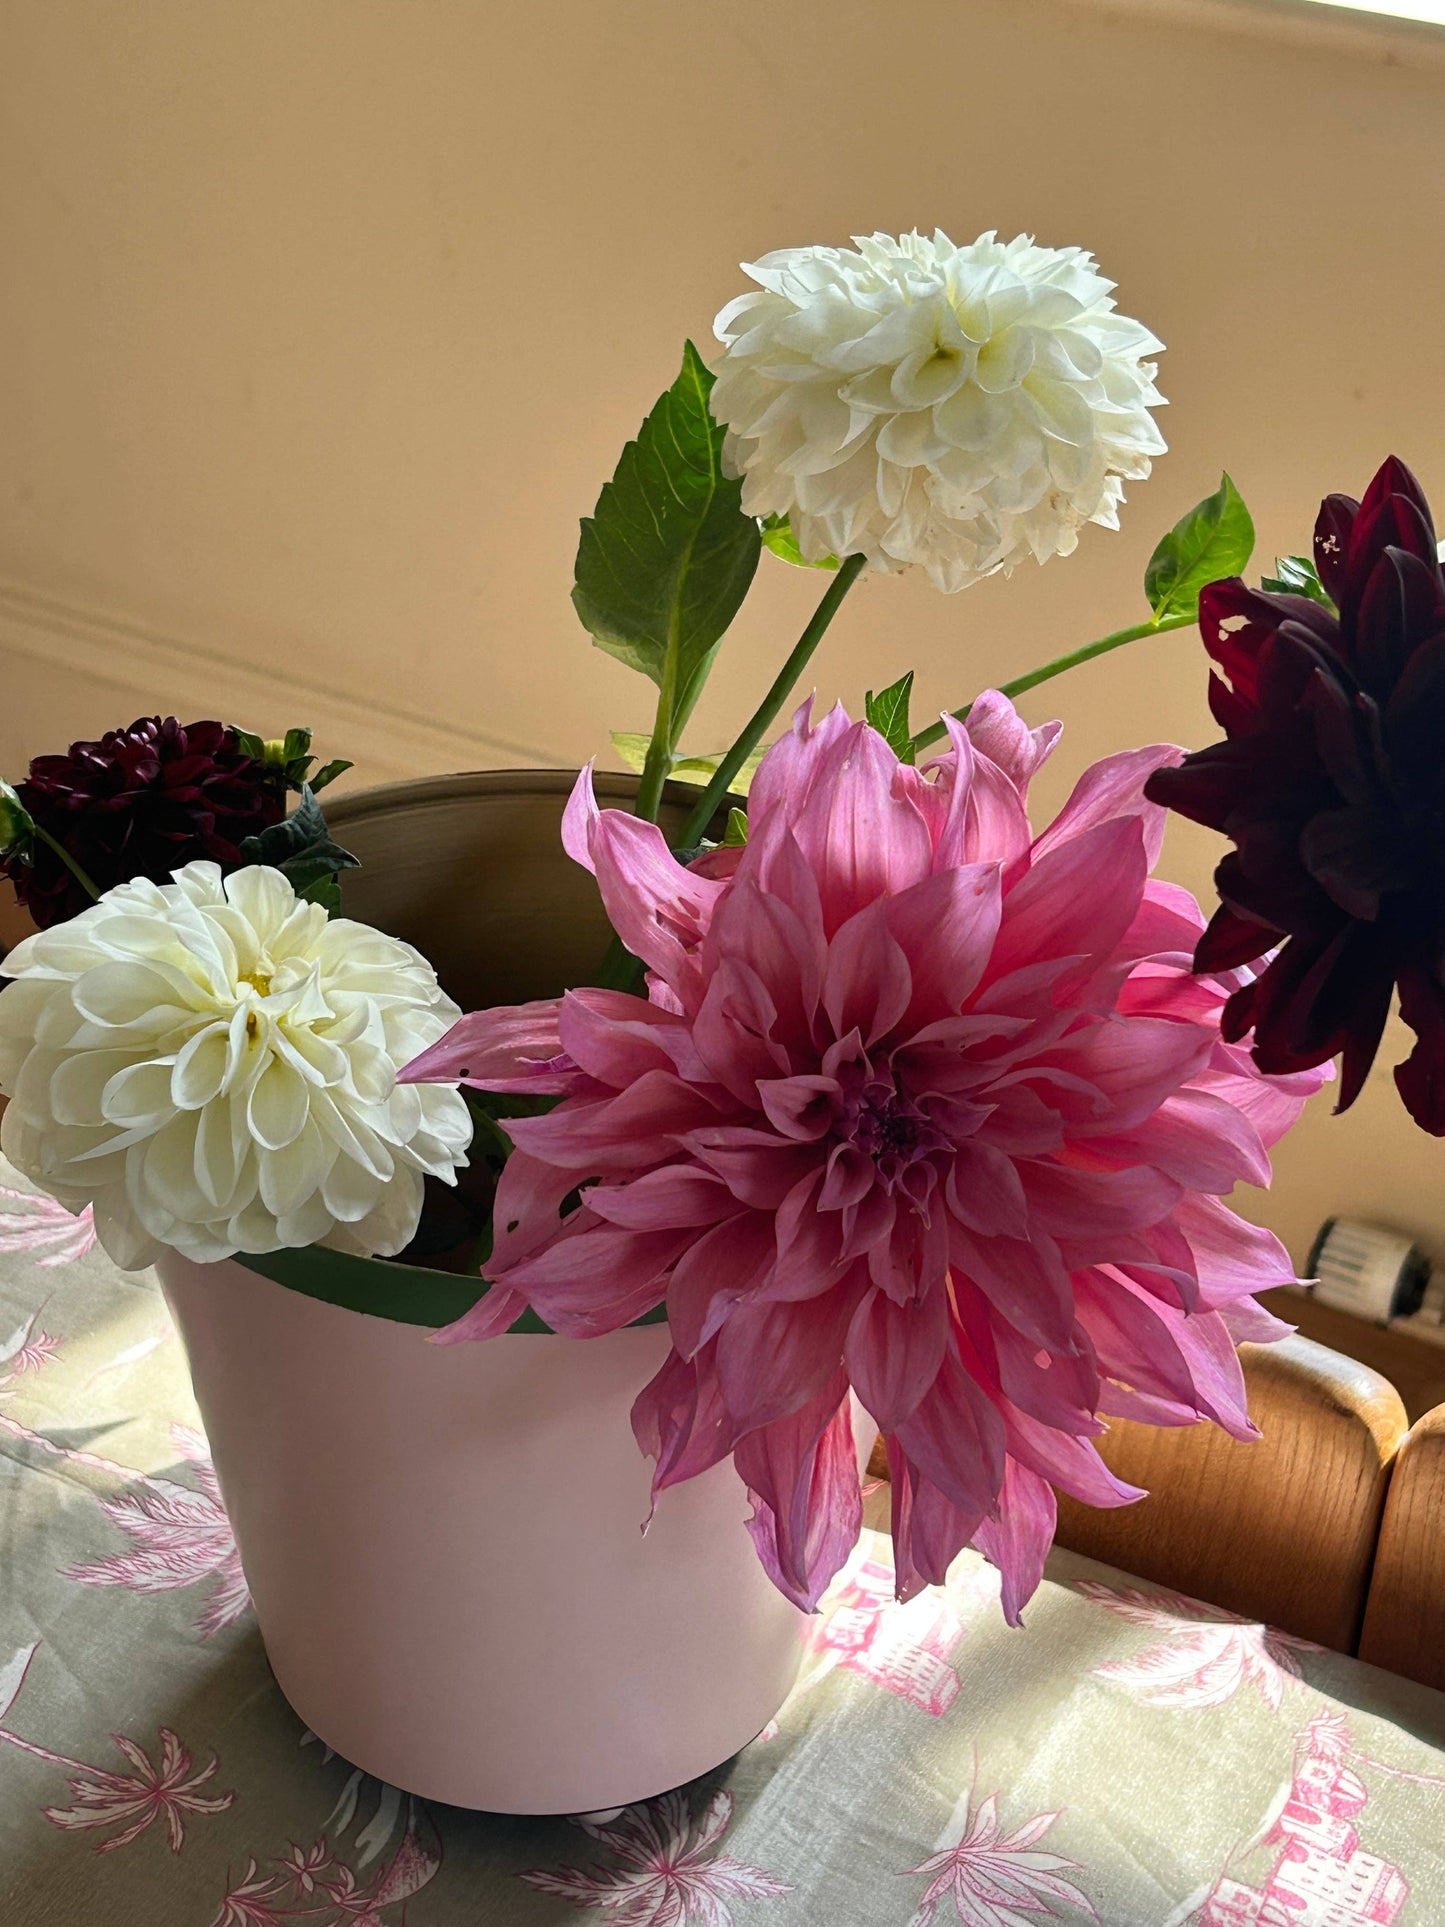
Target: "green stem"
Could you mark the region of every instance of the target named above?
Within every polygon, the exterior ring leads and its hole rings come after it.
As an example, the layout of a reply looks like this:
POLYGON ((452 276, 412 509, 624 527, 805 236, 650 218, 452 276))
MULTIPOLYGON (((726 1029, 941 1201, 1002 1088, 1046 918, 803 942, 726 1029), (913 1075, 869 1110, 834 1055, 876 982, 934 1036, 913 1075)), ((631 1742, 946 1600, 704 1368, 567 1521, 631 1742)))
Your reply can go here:
POLYGON ((663 789, 672 768, 674 753, 673 730, 675 649, 667 651, 667 668, 659 694, 654 729, 645 760, 632 813, 646 821, 655 822, 658 816, 663 789))
POLYGON ((689 850, 698 844, 740 770, 780 711, 822 638, 842 602, 865 566, 864 556, 848 556, 832 578, 813 615, 757 709, 719 765, 678 839, 678 847, 689 850))
POLYGON ((84 869, 44 827, 35 822, 34 829, 36 836, 48 846, 59 858, 72 875, 94 900, 99 900, 102 893, 84 869))
MULTIPOLYGON (((1120 630, 1059 657, 1043 666, 1002 685, 1001 694, 1013 698, 1083 663, 1137 640, 1197 624, 1197 612, 1161 619, 1155 618, 1120 630)), ((915 753, 928 748, 946 735, 946 728, 941 719, 912 737, 912 746, 915 753)), ((972 704, 952 713, 958 721, 966 721, 972 704)))

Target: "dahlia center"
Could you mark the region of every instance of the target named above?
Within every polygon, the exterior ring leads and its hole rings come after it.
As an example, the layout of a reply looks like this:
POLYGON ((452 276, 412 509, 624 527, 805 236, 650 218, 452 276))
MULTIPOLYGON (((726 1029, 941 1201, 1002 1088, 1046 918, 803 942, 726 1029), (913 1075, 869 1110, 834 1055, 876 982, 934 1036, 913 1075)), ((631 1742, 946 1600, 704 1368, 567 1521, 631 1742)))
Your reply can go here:
POLYGON ((241 974, 239 981, 250 986, 262 997, 268 996, 271 990, 272 980, 270 975, 258 968, 255 972, 241 974))
POLYGON ((915 1103, 889 1082, 866 1085, 849 1106, 845 1128, 852 1145, 873 1161, 883 1182, 892 1183, 915 1161, 944 1145, 943 1135, 915 1103))

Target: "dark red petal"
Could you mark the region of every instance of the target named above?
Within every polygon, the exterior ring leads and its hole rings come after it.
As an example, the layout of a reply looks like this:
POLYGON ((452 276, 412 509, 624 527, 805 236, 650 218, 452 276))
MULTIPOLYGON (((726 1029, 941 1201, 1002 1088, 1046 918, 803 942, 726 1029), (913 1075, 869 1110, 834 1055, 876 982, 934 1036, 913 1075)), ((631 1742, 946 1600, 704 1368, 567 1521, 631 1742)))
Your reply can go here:
POLYGON ((1353 497, 1334 493, 1323 500, 1315 526, 1313 547, 1316 569, 1327 592, 1338 603, 1343 589, 1351 531, 1360 507, 1353 497))
POLYGON ((1445 993, 1436 973, 1417 961, 1402 969, 1399 980, 1401 1017, 1416 1032, 1417 1042, 1409 1058, 1395 1069, 1396 1086, 1411 1116, 1420 1127, 1434 1136, 1445 1136, 1445 993))

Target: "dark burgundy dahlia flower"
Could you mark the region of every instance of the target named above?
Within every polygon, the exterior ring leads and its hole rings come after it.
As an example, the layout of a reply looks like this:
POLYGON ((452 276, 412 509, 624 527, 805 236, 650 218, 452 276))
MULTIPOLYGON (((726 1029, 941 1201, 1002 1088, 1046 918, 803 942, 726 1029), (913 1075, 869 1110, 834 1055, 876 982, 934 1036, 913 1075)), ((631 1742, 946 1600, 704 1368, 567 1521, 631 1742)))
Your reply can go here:
POLYGON ((1353 1103, 1374 1060, 1395 988, 1417 1046, 1394 1074, 1403 1100, 1418 1125, 1445 1136, 1445 591, 1430 510, 1415 476, 1393 456, 1378 470, 1362 502, 1334 494, 1322 503, 1313 545, 1320 582, 1333 604, 1309 595, 1255 591, 1238 578, 1213 583, 1200 598, 1204 644, 1224 675, 1211 675, 1210 705, 1227 738, 1150 777, 1148 796, 1229 837, 1235 846, 1215 871, 1221 904, 1198 947, 1196 968, 1212 971, 1250 964, 1273 951, 1261 973, 1234 993, 1224 1016, 1225 1037, 1237 1041, 1253 1028, 1255 1062, 1266 1073, 1292 1073, 1343 1053, 1339 1110, 1353 1103))
MULTIPOLYGON (((231 869, 241 864, 240 842, 283 819, 286 806, 285 774, 244 752, 235 731, 213 720, 182 725, 174 718, 151 717, 95 741, 74 742, 65 754, 38 757, 15 792, 36 825, 64 848, 101 892, 139 876, 163 882, 179 866, 204 857, 231 869)), ((66 920, 88 907, 90 895, 51 847, 38 838, 23 852, 0 858, 0 875, 8 876, 35 923, 42 929, 66 920)))

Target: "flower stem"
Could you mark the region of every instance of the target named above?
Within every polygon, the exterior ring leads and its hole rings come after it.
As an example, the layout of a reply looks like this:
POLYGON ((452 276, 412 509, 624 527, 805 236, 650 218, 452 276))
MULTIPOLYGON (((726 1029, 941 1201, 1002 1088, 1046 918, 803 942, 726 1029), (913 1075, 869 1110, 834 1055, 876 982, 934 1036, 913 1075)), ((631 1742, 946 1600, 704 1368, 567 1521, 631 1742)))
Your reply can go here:
POLYGON ((645 760, 632 813, 647 822, 657 821, 663 788, 672 768, 675 747, 674 736, 676 649, 666 650, 666 666, 659 692, 654 729, 645 760))
POLYGON ((94 900, 99 900, 102 893, 84 869, 44 827, 35 822, 34 827, 35 835, 55 853, 73 876, 94 900))
MULTIPOLYGON (((1198 620, 1196 612, 1159 619, 1155 618, 1120 630, 1068 653, 1001 686, 1001 693, 1011 699, 1083 663, 1137 640, 1194 625, 1198 620)), ((913 735, 912 746, 915 754, 940 740, 947 732, 941 720, 913 735)), ((958 721, 966 721, 972 704, 952 713, 958 721)))
POLYGON ((761 702, 717 768, 679 838, 679 848, 692 849, 699 843, 731 784, 776 717, 821 640, 843 600, 866 565, 863 555, 849 556, 833 576, 810 621, 761 702))

